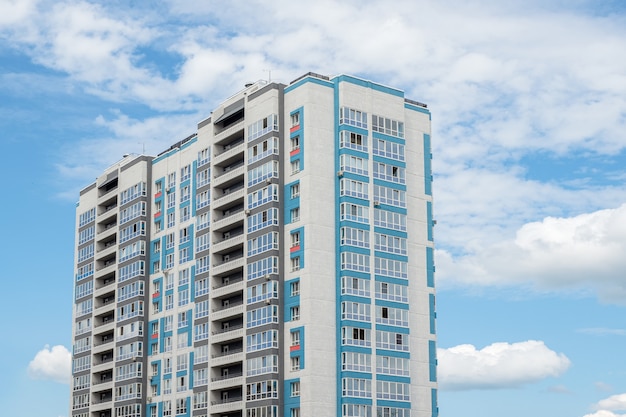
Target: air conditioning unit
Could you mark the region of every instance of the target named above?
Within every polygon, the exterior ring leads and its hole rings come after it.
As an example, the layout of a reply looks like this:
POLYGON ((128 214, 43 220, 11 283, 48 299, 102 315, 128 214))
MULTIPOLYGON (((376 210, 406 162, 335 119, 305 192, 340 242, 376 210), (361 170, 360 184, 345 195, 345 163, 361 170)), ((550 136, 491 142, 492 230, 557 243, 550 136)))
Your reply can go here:
POLYGON ((272 302, 268 299, 269 300, 265 300, 265 304, 270 305, 271 303, 272 302))
POLYGON ((374 206, 380 206, 380 201, 376 200, 374 200, 373 203, 374 206))
POLYGON ((343 170, 339 170, 337 173, 338 178, 339 177, 343 177, 344 173, 344 171, 343 170))
POLYGON ((167 186, 169 187, 166 188, 166 193, 170 193, 172 191, 172 187, 167 186))
POLYGON ((150 403, 152 402, 152 397, 147 397, 146 400, 149 404, 150 403))
POLYGON ((270 274, 267 274, 263 277, 267 280, 270 280, 271 278, 270 274))
POLYGON ((248 216, 251 214, 251 210, 247 209, 245 211, 245 215, 248 216))
POLYGON ((266 178, 266 183, 269 184, 273 183, 272 182, 270 178, 268 178, 267 180, 266 178))

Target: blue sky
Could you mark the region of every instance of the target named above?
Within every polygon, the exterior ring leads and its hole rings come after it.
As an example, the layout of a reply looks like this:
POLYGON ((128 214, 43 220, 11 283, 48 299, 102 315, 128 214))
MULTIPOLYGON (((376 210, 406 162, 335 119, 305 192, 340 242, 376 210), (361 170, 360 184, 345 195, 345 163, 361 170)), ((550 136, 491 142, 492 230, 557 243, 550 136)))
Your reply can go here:
POLYGON ((403 89, 409 98, 428 103, 433 115, 434 175, 440 401, 441 416, 536 416, 611 417, 626 415, 626 83, 626 8, 623 1, 569 0, 317 1, 175 1, 167 2, 0 0, 0 120, 5 198, 0 222, 7 238, 1 256, 5 289, 1 310, 3 375, 0 379, 0 403, 8 416, 68 417, 75 201, 79 190, 125 153, 156 153, 188 135, 215 105, 243 87, 245 82, 269 78, 286 83, 309 71, 330 75, 347 73, 403 89))

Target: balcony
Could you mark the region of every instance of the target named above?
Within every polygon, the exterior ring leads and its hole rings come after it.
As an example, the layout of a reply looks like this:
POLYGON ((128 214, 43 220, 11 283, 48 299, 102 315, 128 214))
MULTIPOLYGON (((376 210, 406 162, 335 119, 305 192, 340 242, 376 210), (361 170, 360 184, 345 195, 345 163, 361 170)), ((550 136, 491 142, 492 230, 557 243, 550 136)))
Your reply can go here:
POLYGON ((210 408, 211 414, 224 413, 237 410, 243 409, 244 405, 244 401, 240 396, 235 398, 230 398, 217 400, 211 402, 211 406, 210 408))
POLYGON ((217 210, 218 209, 227 208, 228 205, 243 199, 245 195, 245 190, 242 184, 240 189, 235 190, 228 193, 217 196, 213 199, 213 209, 217 210))
POLYGON ((222 366, 228 364, 235 363, 243 361, 245 356, 243 350, 244 349, 233 349, 226 352, 221 352, 212 356, 210 363, 210 367, 222 366))
POLYGON ((113 356, 111 352, 110 359, 107 360, 107 361, 92 365, 91 371, 94 373, 102 372, 108 370, 112 370, 114 366, 113 356))
POLYGON ((242 208, 232 211, 231 211, 226 215, 219 219, 214 220, 211 226, 211 230, 217 232, 221 231, 235 224, 243 223, 246 216, 243 206, 242 208))
POLYGON ((117 249, 116 240, 112 239, 111 241, 104 243, 98 242, 96 249, 96 260, 100 259, 105 258, 115 253, 117 249))
POLYGON ((221 376, 216 378, 212 378, 210 388, 211 390, 228 388, 231 387, 240 386, 244 383, 244 378, 242 373, 238 373, 234 374, 230 374, 225 376, 221 376))
POLYGON ((212 336, 210 340, 212 344, 220 343, 231 340, 240 339, 244 337, 244 332, 243 325, 238 325, 236 326, 232 326, 226 329, 221 329, 217 331, 212 332, 212 336))
POLYGON ((238 245, 242 246, 245 241, 245 235, 242 230, 238 235, 232 235, 225 239, 219 241, 213 242, 212 250, 214 254, 218 254, 232 248, 233 247, 238 245))
MULTIPOLYGON (((214 143, 218 143, 234 135, 240 131, 243 131, 244 127, 244 119, 242 118, 241 120, 235 123, 229 127, 216 134, 215 135, 214 143)), ((213 163, 215 164, 215 160, 213 163)))
POLYGON ((210 316, 212 320, 222 320, 230 317, 239 316, 243 315, 244 309, 244 305, 241 300, 240 304, 234 305, 231 304, 230 306, 219 309, 214 309, 210 316))
POLYGON ((233 270, 245 267, 245 258, 242 254, 237 256, 231 256, 228 261, 217 264, 212 267, 212 275, 218 275, 228 273, 233 270))
POLYGON ((237 281, 231 281, 227 284, 222 285, 218 287, 213 287, 211 294, 212 297, 217 298, 236 292, 243 291, 244 285, 243 278, 241 278, 237 281))
POLYGON ((228 164, 232 160, 241 159, 242 157, 238 155, 244 152, 245 148, 245 143, 242 137, 241 142, 235 143, 230 145, 229 149, 224 149, 224 151, 214 156, 213 161, 213 166, 228 164))
POLYGON ((115 234, 117 230, 117 223, 118 222, 115 221, 105 224, 99 223, 97 229, 97 236, 99 240, 105 240, 115 234))
POLYGON ((93 412, 99 412, 107 409, 111 409, 112 405, 113 398, 111 397, 107 397, 109 398, 101 399, 96 400, 98 401, 93 401, 91 404, 90 411, 93 412))
POLYGON ((245 165, 243 161, 241 161, 240 165, 231 168, 227 167, 228 170, 222 173, 218 176, 213 179, 213 186, 222 188, 226 185, 232 185, 228 182, 234 182, 244 175, 245 171, 245 165))

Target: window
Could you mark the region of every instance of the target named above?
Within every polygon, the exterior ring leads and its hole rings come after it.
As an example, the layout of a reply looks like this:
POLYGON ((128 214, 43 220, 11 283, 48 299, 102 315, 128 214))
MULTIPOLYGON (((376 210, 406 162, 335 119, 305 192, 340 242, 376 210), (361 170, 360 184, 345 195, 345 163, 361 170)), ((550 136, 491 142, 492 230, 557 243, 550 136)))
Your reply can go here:
POLYGON ((176 173, 174 172, 168 174, 168 188, 174 187, 176 183, 176 173))
POLYGON ((295 247, 300 246, 300 232, 293 232, 295 233, 291 233, 291 247, 295 247))
POLYGON ((300 319, 300 306, 295 306, 290 308, 290 317, 292 321, 296 321, 300 319))
POLYGON ((342 378, 342 396, 347 397, 352 397, 371 398, 371 379, 355 378, 342 378))
POLYGON ((191 166, 189 165, 187 165, 181 168, 181 176, 180 180, 181 182, 185 181, 189 179, 191 175, 191 166))
POLYGON ((186 186, 181 189, 181 196, 180 203, 185 203, 183 202, 189 201, 190 197, 190 187, 188 186, 186 186))
MULTIPOLYGON (((187 412, 187 403, 186 398, 178 398, 176 401, 176 406, 177 404, 176 410, 176 414, 186 414, 187 412)), ((180 377, 183 378, 184 380, 184 377, 180 377)))
POLYGON ((340 148, 347 148, 355 150, 364 152, 368 152, 367 140, 367 136, 362 134, 348 131, 340 131, 340 148))
POLYGON ((358 181, 344 178, 340 180, 340 196, 349 196, 364 199, 369 199, 368 188, 368 184, 360 181, 358 181))
POLYGON ((345 345, 360 346, 367 347, 371 346, 371 330, 362 328, 347 326, 349 327, 342 327, 342 344, 345 345))
POLYGON ((404 138, 404 126, 403 122, 383 117, 382 116, 372 115, 372 131, 394 136, 401 138, 404 138))
POLYGON ((378 185, 374 185, 374 199, 380 203, 387 204, 398 207, 406 207, 406 191, 378 185))
POLYGON ((300 396, 300 382, 298 381, 294 382, 292 382, 290 383, 290 387, 291 397, 296 397, 300 396))
POLYGON ((360 296, 365 297, 370 297, 370 281, 365 279, 353 277, 345 276, 342 278, 341 293, 343 294, 360 296))
POLYGON ((409 339, 408 334, 377 330, 376 333, 376 347, 382 349, 394 350, 399 351, 409 351, 409 339))
POLYGON ((347 371, 367 372, 371 372, 371 354, 367 353, 347 352, 342 352, 342 370, 347 371))
POLYGON ((290 214, 291 219, 291 223, 298 222, 300 219, 300 208, 298 207, 291 209, 290 214))
POLYGON ((397 254, 402 255, 407 255, 407 239, 403 237, 394 236, 380 233, 375 233, 375 245, 374 249, 379 251, 397 254))
POLYGON ((291 367, 291 371, 296 371, 300 370, 300 358, 299 356, 295 356, 290 358, 291 367))
POLYGON ((278 398, 278 380, 267 380, 248 384, 246 386, 246 400, 249 401, 264 399, 269 398, 278 398))
POLYGON ((300 193, 300 190, 299 183, 295 183, 297 184, 291 185, 290 190, 291 198, 293 199, 299 197, 300 193))
POLYGON ((371 317, 370 312, 370 306, 369 304, 354 302, 346 302, 341 302, 342 314, 341 318, 345 320, 370 321, 371 317))
POLYGON ((290 290, 291 296, 296 296, 300 294, 300 281, 290 282, 290 290))
POLYGON ((370 234, 368 230, 361 229, 350 227, 342 227, 340 230, 341 239, 340 244, 366 248, 370 247, 369 241, 370 239, 370 234))
POLYGON ((370 259, 369 255, 359 254, 361 253, 345 252, 341 252, 341 270, 349 270, 370 273, 370 259))
POLYGON ((376 396, 378 399, 391 400, 406 401, 410 401, 410 384, 398 382, 384 381, 379 380, 377 383, 377 391, 376 396))
POLYGON ((179 292, 179 297, 178 306, 183 306, 189 303, 189 289, 185 289, 185 290, 179 292))
POLYGON ((249 359, 246 360, 247 364, 247 376, 252 376, 278 372, 278 355, 268 355, 249 359))
POLYGON ((300 112, 295 112, 290 115, 291 125, 291 127, 295 127, 300 125, 300 112))
POLYGON ((407 231, 406 222, 406 214, 399 213, 380 209, 374 209, 374 225, 400 231, 407 231))
POLYGON ((399 184, 405 184, 405 170, 404 168, 389 164, 379 162, 375 162, 373 166, 373 176, 375 179, 379 179, 399 184))
POLYGON ((300 159, 295 159, 297 160, 291 161, 291 176, 300 172, 300 159))
POLYGON ((294 272, 300 270, 300 257, 295 257, 290 259, 291 267, 291 272, 294 272))
POLYGON ((186 207, 181 207, 180 212, 180 221, 181 223, 189 220, 191 211, 189 206, 184 206, 186 207))
POLYGON ((210 161, 210 153, 208 148, 206 148, 198 152, 198 166, 204 165, 210 161))
POLYGON ((405 149, 404 145, 394 142, 387 140, 376 139, 373 143, 373 149, 372 154, 377 155, 400 161, 405 161, 405 149))
POLYGON ((271 131, 278 131, 278 115, 272 114, 248 126, 248 141, 251 141, 271 131))
POLYGON ((367 160, 360 157, 357 157, 352 155, 342 154, 340 157, 340 170, 357 174, 362 175, 368 175, 368 169, 367 160))
MULTIPOLYGON (((372 417, 372 408, 370 405, 352 404, 343 404, 342 409, 342 417, 372 417)), ((392 417, 388 415, 383 416, 382 414, 377 414, 376 417, 392 417)), ((410 417, 408 416, 403 416, 399 415, 393 415, 393 417, 410 417)))
POLYGON ((299 346, 300 344, 300 331, 293 331, 290 333, 291 337, 291 346, 299 346))
POLYGON ((300 408, 298 407, 294 408, 291 408, 290 415, 289 417, 301 417, 300 410, 300 408))
POLYGON ((294 151, 299 149, 300 147, 300 136, 295 136, 290 139, 291 149, 291 151, 294 151))
POLYGON ((174 301, 173 303, 174 297, 172 294, 170 294, 165 296, 165 310, 168 310, 173 309, 174 301))
POLYGON ((346 107, 342 107, 340 110, 340 124, 346 124, 362 128, 367 128, 367 113, 357 110, 346 107))
POLYGON ((409 376, 410 372, 410 363, 409 359, 405 358, 396 357, 390 356, 376 356, 376 372, 383 374, 390 375, 409 376))

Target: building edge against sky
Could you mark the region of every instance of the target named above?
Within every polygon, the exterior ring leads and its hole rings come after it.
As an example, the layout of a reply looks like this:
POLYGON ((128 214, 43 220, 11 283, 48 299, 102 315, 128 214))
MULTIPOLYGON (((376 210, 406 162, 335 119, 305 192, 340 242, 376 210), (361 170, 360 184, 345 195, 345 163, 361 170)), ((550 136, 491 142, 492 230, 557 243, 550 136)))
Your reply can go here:
POLYGON ((430 134, 430 113, 424 104, 404 98, 403 91, 346 75, 331 77, 308 73, 287 85, 260 81, 231 96, 198 125, 198 131, 155 157, 129 155, 104 171, 96 181, 82 190, 77 204, 71 414, 76 417, 203 416, 290 417, 311 416, 437 417, 436 351, 430 134))

